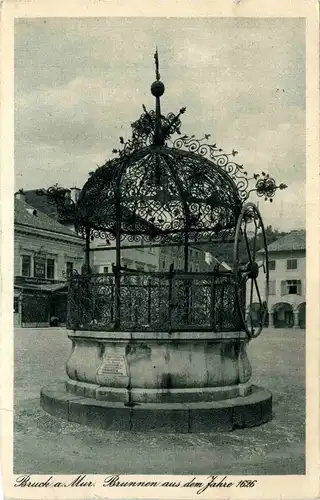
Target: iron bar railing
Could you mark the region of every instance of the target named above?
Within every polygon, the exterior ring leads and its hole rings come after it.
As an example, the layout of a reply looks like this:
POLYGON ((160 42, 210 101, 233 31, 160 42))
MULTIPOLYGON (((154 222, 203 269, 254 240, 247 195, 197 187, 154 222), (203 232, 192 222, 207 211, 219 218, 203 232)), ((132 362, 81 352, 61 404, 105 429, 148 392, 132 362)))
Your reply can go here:
MULTIPOLYGON (((129 331, 210 331, 214 332, 231 331, 241 331, 243 327, 236 302, 235 285, 235 275, 231 272, 193 273, 186 273, 182 271, 158 272, 149 272, 126 270, 126 272, 107 274, 75 275, 70 278, 69 285, 67 325, 69 329, 112 331, 116 330, 129 331), (120 278, 120 304, 116 299, 116 280, 120 278)), ((245 297, 245 288, 242 295, 245 297)))

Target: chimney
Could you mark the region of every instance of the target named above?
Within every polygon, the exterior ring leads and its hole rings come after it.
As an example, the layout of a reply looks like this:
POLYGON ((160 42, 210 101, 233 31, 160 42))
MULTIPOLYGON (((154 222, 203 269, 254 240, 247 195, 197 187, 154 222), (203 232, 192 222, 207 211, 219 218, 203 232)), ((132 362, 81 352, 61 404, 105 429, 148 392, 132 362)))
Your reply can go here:
POLYGON ((25 202, 26 200, 26 196, 23 190, 24 189, 18 189, 20 190, 16 192, 14 196, 15 196, 16 199, 21 200, 25 202))
POLYGON ((70 187, 71 198, 74 203, 77 203, 81 190, 81 189, 76 187, 72 187, 71 189, 70 187))

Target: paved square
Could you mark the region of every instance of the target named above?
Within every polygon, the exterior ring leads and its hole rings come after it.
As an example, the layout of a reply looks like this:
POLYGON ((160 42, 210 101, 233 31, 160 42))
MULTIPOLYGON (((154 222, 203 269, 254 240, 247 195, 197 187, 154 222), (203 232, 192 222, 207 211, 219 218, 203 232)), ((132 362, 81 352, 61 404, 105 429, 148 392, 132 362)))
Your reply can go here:
POLYGON ((160 434, 126 433, 97 430, 60 420, 46 414, 39 406, 40 387, 66 379, 65 363, 72 347, 65 329, 47 329, 16 329, 15 334, 15 403, 14 474, 75 474, 85 472, 89 474, 224 474, 245 475, 252 474, 305 474, 305 330, 295 330, 267 329, 249 345, 248 352, 253 371, 252 382, 273 392, 273 402, 274 420, 262 426, 228 433, 202 434, 160 434))

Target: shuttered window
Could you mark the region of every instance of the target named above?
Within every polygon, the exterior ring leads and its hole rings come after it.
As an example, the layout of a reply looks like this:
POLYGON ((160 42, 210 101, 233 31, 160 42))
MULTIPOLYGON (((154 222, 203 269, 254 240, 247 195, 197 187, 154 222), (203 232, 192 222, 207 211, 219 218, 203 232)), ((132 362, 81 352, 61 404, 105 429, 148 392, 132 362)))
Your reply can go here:
POLYGON ((287 262, 287 270, 296 270, 297 268, 297 259, 288 259, 287 262))
POLYGON ((22 265, 21 274, 23 277, 30 277, 31 275, 31 257, 28 255, 22 255, 21 257, 22 261, 22 265))
POLYGON ((47 270, 47 278, 50 279, 54 279, 55 275, 55 263, 54 259, 47 259, 47 264, 46 262, 47 270))
POLYGON ((272 271, 276 269, 276 261, 274 260, 270 260, 268 264, 269 270, 270 271, 272 271))

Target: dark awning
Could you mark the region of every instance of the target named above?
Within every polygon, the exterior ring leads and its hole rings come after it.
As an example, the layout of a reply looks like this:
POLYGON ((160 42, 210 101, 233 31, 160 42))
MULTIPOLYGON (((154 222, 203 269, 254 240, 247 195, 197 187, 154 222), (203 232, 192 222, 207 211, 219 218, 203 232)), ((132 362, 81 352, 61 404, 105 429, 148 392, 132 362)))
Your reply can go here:
POLYGON ((42 284, 24 283, 26 284, 14 285, 15 291, 16 289, 25 290, 31 290, 52 293, 66 289, 67 289, 67 284, 65 283, 54 283, 42 284))

